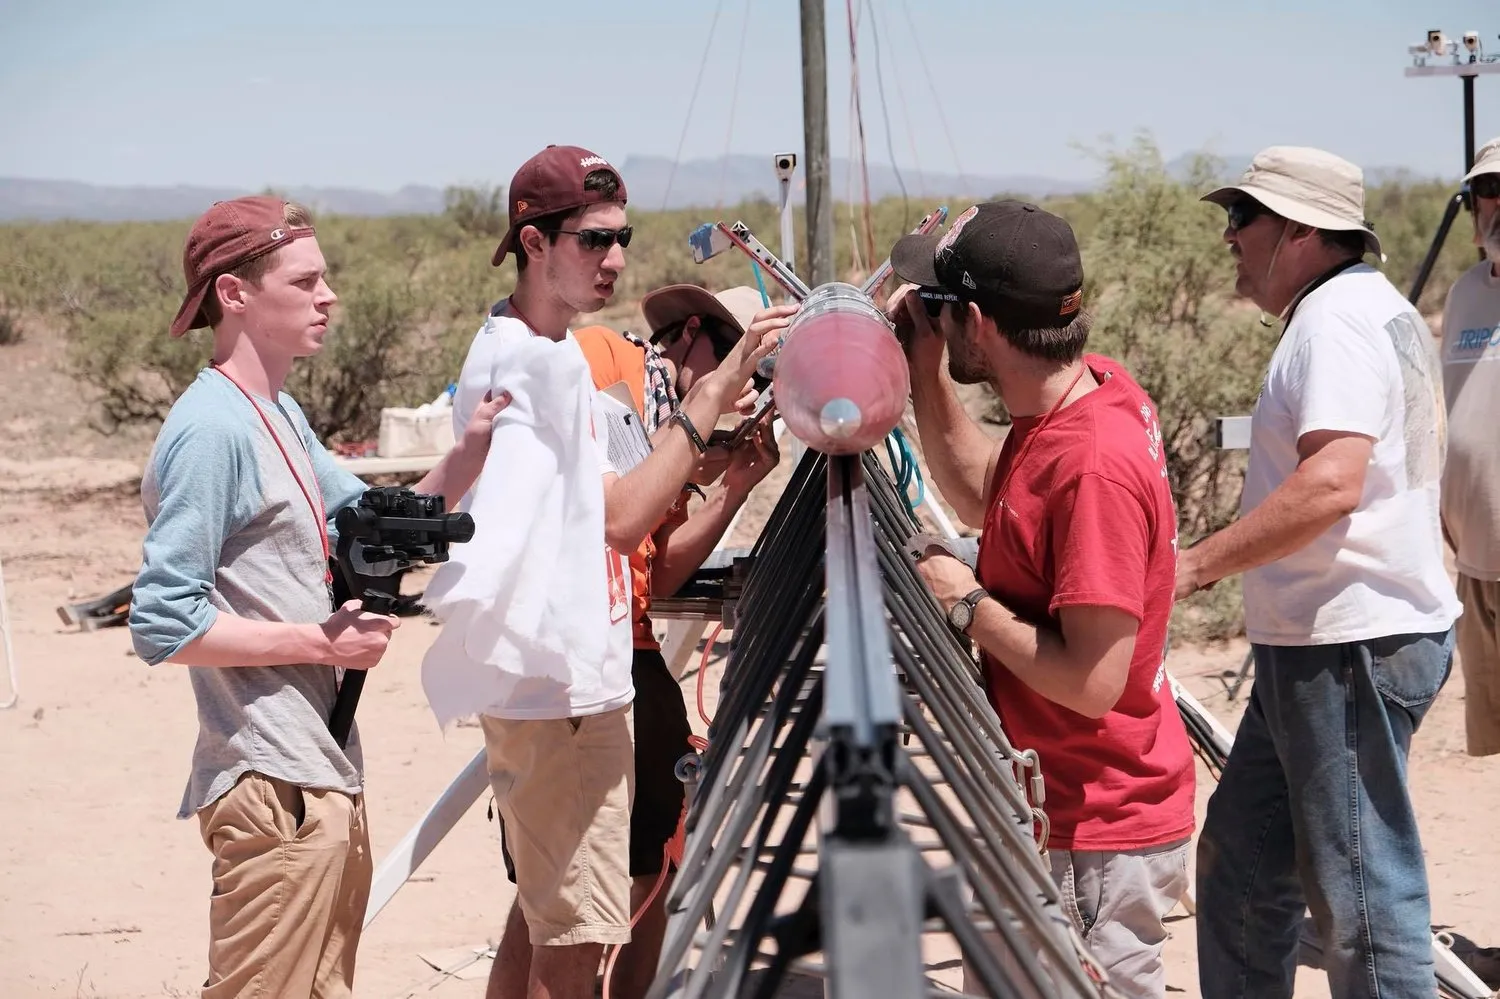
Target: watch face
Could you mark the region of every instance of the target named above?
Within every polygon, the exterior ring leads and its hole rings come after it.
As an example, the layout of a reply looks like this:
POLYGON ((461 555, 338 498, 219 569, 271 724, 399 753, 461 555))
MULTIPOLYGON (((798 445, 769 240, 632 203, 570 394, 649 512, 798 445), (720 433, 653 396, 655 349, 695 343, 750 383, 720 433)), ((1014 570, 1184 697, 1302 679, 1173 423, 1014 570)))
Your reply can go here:
POLYGON ((948 615, 951 624, 960 631, 966 630, 972 618, 973 608, 965 601, 960 601, 951 608, 948 615))

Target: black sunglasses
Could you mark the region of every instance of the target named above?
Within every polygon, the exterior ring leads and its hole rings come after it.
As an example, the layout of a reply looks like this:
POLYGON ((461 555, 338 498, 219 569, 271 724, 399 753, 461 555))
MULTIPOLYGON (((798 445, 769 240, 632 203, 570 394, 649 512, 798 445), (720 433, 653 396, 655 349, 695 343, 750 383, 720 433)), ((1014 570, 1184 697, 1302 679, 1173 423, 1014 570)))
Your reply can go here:
POLYGON ((617 230, 597 229, 592 228, 573 231, 558 229, 553 231, 558 233, 577 236, 583 248, 590 251, 606 250, 618 242, 622 249, 628 247, 633 235, 633 227, 628 225, 617 230))
POLYGON ((1471 193, 1476 197, 1490 199, 1500 198, 1500 174, 1494 173, 1485 173, 1474 177, 1469 184, 1471 193))
POLYGON ((935 319, 940 317, 944 306, 951 304, 957 305, 962 300, 957 296, 944 290, 921 288, 917 290, 917 297, 922 301, 925 311, 929 317, 935 319))
POLYGON ((1249 225, 1262 215, 1272 214, 1265 206, 1251 198, 1241 198, 1231 203, 1227 208, 1227 226, 1232 231, 1238 231, 1249 225))

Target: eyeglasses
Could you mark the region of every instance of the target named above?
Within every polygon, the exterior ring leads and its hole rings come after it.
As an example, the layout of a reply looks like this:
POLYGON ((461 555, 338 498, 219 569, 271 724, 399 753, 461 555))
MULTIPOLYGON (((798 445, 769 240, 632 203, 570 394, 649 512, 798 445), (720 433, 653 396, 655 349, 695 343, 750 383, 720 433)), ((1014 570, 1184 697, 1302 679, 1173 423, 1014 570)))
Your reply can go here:
POLYGON ((1227 208, 1227 226, 1232 231, 1239 231, 1252 223, 1263 214, 1270 214, 1269 209, 1256 200, 1249 198, 1242 198, 1231 203, 1227 208))
POLYGON ((962 301, 958 296, 948 292, 936 289, 921 288, 917 290, 917 297, 922 301, 924 309, 928 316, 934 319, 939 318, 945 305, 952 304, 957 304, 962 301))
POLYGON ((1474 177, 1469 184, 1471 193, 1476 197, 1488 199, 1500 198, 1500 173, 1485 173, 1474 177))
MULTIPOLYGON (((710 315, 699 315, 691 336, 686 337, 688 351, 699 335, 706 335, 709 339, 717 360, 721 361, 726 357, 738 338, 738 334, 725 329, 717 317, 710 315)), ((660 350, 667 350, 684 337, 689 321, 695 317, 689 317, 670 324, 659 331, 652 337, 652 343, 660 350)))
POLYGON ((606 250, 617 242, 622 249, 628 247, 633 235, 633 227, 628 225, 617 230, 597 229, 593 228, 573 231, 559 229, 554 231, 558 233, 577 236, 583 248, 591 251, 606 250))

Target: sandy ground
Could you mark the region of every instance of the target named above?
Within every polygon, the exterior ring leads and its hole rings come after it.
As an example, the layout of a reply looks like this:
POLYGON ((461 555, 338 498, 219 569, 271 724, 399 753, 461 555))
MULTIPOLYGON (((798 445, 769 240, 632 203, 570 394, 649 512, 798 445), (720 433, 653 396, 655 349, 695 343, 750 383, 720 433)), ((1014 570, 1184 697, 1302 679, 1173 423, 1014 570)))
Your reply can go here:
MULTIPOLYGON (((46 359, 46 337, 34 337, 0 358, 0 548, 21 698, 18 707, 0 713, 4 832, 0 847, 0 996, 134 997, 195 995, 203 976, 210 861, 194 823, 175 820, 195 732, 195 713, 185 671, 173 667, 148 668, 133 656, 124 628, 82 633, 65 629, 54 610, 61 604, 97 597, 133 579, 144 525, 137 494, 142 440, 98 438, 79 425, 80 403, 46 359), (37 415, 38 399, 47 399, 53 416, 37 415)), ((442 965, 494 940, 511 896, 500 865, 496 827, 485 819, 486 797, 476 804, 367 932, 361 950, 357 992, 364 997, 480 997, 483 982, 435 975, 423 954, 442 965)), ((1500 810, 1500 758, 1475 761, 1462 752, 1463 683, 1456 670, 1416 740, 1410 772, 1432 884, 1434 920, 1470 946, 1500 946, 1500 843, 1487 832, 1500 810)), ((368 808, 377 863, 482 744, 477 727, 438 732, 421 691, 417 667, 434 631, 424 619, 406 619, 385 662, 373 672, 359 711, 368 761, 368 808)), ((1170 664, 1176 676, 1232 727, 1244 703, 1228 704, 1217 675, 1238 668, 1245 647, 1237 642, 1223 648, 1178 650, 1170 664)), ((1167 953, 1173 994, 1197 995, 1192 918, 1175 918, 1167 953)), ((1302 971, 1297 997, 1328 995, 1321 972, 1302 971)), ((1200 817, 1213 783, 1204 773, 1199 784, 1200 817)))

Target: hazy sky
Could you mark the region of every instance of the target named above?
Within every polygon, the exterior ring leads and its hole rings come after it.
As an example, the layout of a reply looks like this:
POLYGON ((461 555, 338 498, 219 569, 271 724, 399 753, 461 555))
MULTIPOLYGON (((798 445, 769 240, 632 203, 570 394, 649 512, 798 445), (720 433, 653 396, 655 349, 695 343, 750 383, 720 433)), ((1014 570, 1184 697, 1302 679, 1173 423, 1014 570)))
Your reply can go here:
MULTIPOLYGON (((0 175, 113 184, 338 185, 390 190, 405 184, 507 182, 516 165, 548 142, 582 144, 619 163, 632 154, 675 155, 686 122, 683 159, 802 148, 799 7, 793 0, 627 0, 614 3, 501 0, 0 0, 0 175), (711 60, 689 122, 694 83, 717 8, 711 60)), ((1366 166, 1399 166, 1456 178, 1463 154, 1461 83, 1455 79, 1406 78, 1407 48, 1436 27, 1455 37, 1472 28, 1500 52, 1500 4, 1492 0, 1274 0, 1251 4, 1211 0, 867 0, 862 6, 860 65, 868 155, 889 162, 870 28, 877 28, 896 163, 933 172, 1032 173, 1063 179, 1092 178, 1096 165, 1076 147, 1149 129, 1168 157, 1199 147, 1239 155, 1276 142, 1321 145, 1366 166)), ((833 154, 850 152, 848 28, 845 3, 829 2, 828 15, 833 154)), ((1477 80, 1477 141, 1500 134, 1500 73, 1477 80)))

